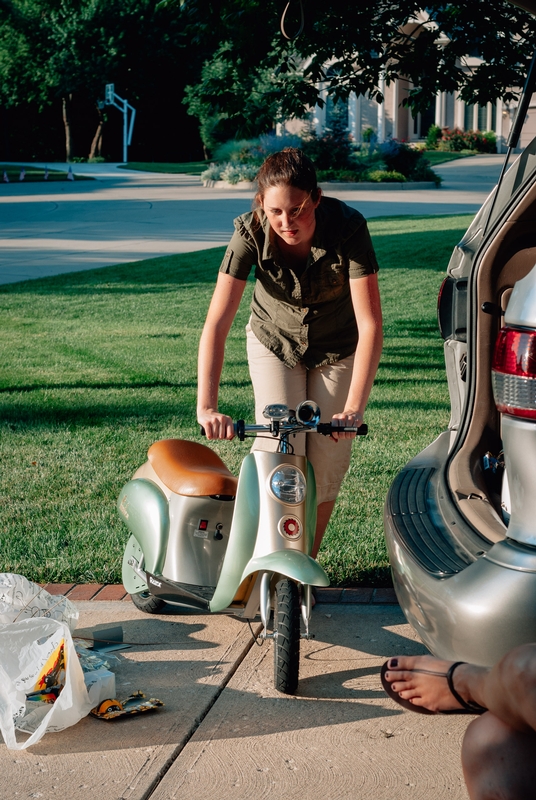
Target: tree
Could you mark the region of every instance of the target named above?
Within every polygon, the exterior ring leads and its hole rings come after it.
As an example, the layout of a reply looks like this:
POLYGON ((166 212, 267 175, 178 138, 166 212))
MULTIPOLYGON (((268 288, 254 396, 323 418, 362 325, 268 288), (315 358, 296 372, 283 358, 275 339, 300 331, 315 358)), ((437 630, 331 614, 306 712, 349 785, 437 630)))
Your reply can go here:
POLYGON ((94 108, 97 123, 90 150, 89 156, 98 155, 106 116, 99 101, 103 99, 105 83, 115 83, 133 104, 141 94, 149 94, 170 68, 184 44, 181 22, 174 13, 155 7, 155 0, 2 0, 0 8, 0 97, 7 107, 35 101, 41 108, 60 97, 64 124, 66 158, 69 162, 73 156, 72 105, 75 97, 94 108))
MULTIPOLYGON (((379 102, 383 99, 381 86, 399 78, 408 79, 413 86, 404 102, 416 112, 426 110, 439 91, 458 92, 466 102, 483 104, 500 98, 509 102, 517 97, 516 87, 522 85, 536 42, 536 28, 533 16, 505 0, 459 0, 451 3, 437 2, 422 4, 406 0, 361 0, 357 4, 343 0, 308 0, 304 2, 305 24, 303 32, 292 42, 284 38, 279 29, 284 0, 182 0, 181 9, 190 41, 213 51, 214 55, 206 61, 201 80, 189 88, 187 98, 191 114, 210 107, 215 114, 223 114, 241 135, 254 118, 260 101, 251 87, 259 76, 264 76, 263 97, 274 118, 302 118, 310 107, 323 102, 319 89, 326 89, 336 100, 345 100, 351 92, 367 94, 379 102), (467 56, 480 55, 483 63, 471 69, 467 64, 467 56)), ((287 28, 297 31, 299 22, 299 4, 293 0, 289 9, 296 17, 286 19, 287 28)))

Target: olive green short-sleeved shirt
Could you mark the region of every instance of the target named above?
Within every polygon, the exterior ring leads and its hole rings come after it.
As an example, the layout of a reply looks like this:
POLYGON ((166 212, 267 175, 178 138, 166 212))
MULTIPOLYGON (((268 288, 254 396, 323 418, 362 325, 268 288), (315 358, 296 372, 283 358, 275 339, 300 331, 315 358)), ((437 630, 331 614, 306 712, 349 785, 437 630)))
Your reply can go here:
POLYGON ((350 292, 349 280, 378 272, 378 266, 365 219, 359 212, 334 198, 323 197, 316 211, 316 227, 309 257, 304 271, 299 275, 286 265, 274 241, 269 223, 262 211, 244 214, 234 221, 235 231, 220 267, 220 271, 245 281, 254 265, 256 282, 251 308, 251 327, 258 339, 290 368, 301 362, 311 368, 338 361, 352 354, 356 348, 358 333, 350 292))

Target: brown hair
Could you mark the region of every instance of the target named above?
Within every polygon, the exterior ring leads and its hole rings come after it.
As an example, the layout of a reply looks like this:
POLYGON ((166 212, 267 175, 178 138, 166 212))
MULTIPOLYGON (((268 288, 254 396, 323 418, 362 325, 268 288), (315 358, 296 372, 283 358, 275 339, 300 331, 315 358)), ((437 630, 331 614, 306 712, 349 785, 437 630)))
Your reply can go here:
POLYGON ((268 156, 260 168, 256 178, 258 186, 254 201, 256 208, 261 207, 266 190, 271 187, 282 185, 290 186, 304 190, 309 194, 314 202, 319 198, 319 191, 315 168, 311 160, 298 148, 289 147, 268 156))

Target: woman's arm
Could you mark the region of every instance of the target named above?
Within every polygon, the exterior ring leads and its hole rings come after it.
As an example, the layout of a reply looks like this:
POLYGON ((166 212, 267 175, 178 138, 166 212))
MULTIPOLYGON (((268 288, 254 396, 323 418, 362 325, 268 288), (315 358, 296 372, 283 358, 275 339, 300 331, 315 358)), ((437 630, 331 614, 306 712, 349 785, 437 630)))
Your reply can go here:
MULTIPOLYGON (((359 335, 355 356, 352 378, 347 400, 343 411, 333 417, 334 423, 337 419, 340 425, 360 426, 363 421, 365 409, 376 373, 381 354, 383 341, 382 328, 382 316, 377 273, 360 278, 350 279, 350 289, 359 335)), ((334 438, 354 438, 354 433, 334 434, 334 438)))
POLYGON ((234 435, 233 424, 231 418, 218 412, 218 401, 219 385, 223 364, 226 339, 239 306, 247 282, 223 273, 219 273, 216 285, 200 340, 198 362, 198 387, 197 420, 205 428, 207 439, 232 439, 234 435))

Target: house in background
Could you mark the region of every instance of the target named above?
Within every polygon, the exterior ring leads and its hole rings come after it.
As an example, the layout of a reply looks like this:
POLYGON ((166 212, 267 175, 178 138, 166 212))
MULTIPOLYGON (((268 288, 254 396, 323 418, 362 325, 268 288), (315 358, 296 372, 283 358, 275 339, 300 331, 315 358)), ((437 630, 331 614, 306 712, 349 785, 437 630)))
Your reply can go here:
MULTIPOLYGON (((431 125, 464 131, 477 130, 482 132, 493 131, 496 135, 498 153, 506 152, 506 144, 518 103, 506 104, 501 100, 481 106, 466 103, 455 93, 440 92, 433 103, 425 112, 414 115, 403 103, 413 85, 407 80, 399 79, 387 85, 383 82, 379 87, 384 97, 381 104, 367 96, 351 94, 347 103, 338 102, 336 110, 337 115, 347 122, 348 131, 356 143, 362 143, 364 130, 372 129, 379 143, 391 138, 412 143, 424 140, 431 125)), ((336 105, 322 88, 320 94, 324 102, 322 107, 318 105, 311 111, 311 124, 317 135, 321 136, 331 125, 336 105)), ((536 94, 530 104, 528 115, 517 150, 523 150, 536 135, 536 94)), ((403 33, 410 36, 418 35, 419 28, 432 24, 425 10, 416 15, 415 19, 404 27, 403 33)), ((477 57, 466 57, 463 62, 467 70, 477 67, 483 60, 477 57)), ((283 126, 290 132, 298 132, 304 124, 295 122, 283 126)), ((441 34, 438 41, 442 42, 441 34)))
MULTIPOLYGON (((416 142, 424 140, 431 125, 465 130, 494 131, 497 137, 497 149, 499 153, 506 152, 506 143, 516 109, 517 103, 504 104, 502 100, 482 106, 465 103, 456 93, 441 92, 436 96, 435 103, 424 112, 415 115, 402 103, 412 86, 408 81, 398 80, 387 86, 381 87, 385 100, 380 104, 367 96, 351 94, 344 110, 339 102, 337 111, 347 117, 347 125, 350 134, 356 143, 361 143, 364 130, 372 128, 380 143, 391 137, 401 141, 416 142)), ((317 135, 321 135, 330 127, 334 112, 334 101, 323 91, 324 107, 315 106, 312 115, 312 124, 317 135)), ((519 149, 524 148, 536 134, 536 95, 529 108, 529 121, 533 117, 533 124, 524 127, 519 149)), ((477 59, 468 59, 468 66, 477 59)))

